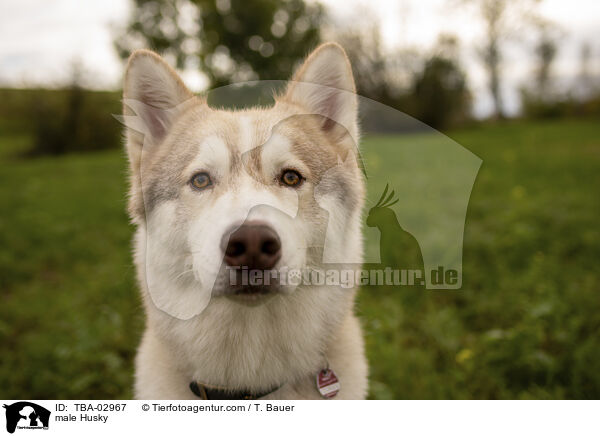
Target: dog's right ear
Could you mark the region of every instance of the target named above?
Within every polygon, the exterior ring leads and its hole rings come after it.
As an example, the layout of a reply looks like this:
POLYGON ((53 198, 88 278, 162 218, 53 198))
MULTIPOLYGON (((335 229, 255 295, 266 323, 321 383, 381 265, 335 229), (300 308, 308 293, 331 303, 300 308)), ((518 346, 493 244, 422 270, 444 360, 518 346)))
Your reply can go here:
POLYGON ((195 98, 193 94, 189 91, 175 71, 156 53, 146 50, 137 50, 130 56, 126 69, 123 88, 124 115, 123 120, 127 128, 127 143, 128 151, 132 164, 139 164, 142 145, 154 146, 160 143, 171 126, 174 119, 182 110, 185 102, 195 98))

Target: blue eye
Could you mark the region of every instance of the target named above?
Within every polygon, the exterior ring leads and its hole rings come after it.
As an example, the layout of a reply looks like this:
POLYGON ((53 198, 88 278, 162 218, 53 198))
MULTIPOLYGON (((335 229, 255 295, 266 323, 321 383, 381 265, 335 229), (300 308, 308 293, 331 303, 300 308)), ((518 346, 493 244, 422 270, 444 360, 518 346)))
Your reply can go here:
POLYGON ((198 173, 194 175, 190 181, 191 185, 196 189, 200 190, 205 188, 211 185, 212 183, 210 177, 207 173, 201 172, 203 173, 198 173))

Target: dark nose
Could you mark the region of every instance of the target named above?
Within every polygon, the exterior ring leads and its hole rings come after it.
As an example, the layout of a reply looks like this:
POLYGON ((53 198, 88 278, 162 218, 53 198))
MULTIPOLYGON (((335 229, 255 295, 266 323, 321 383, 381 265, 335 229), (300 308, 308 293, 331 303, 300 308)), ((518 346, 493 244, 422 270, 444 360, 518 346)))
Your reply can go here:
POLYGON ((241 267, 245 266, 250 269, 263 270, 267 270, 273 268, 281 256, 281 243, 276 231, 264 223, 256 222, 246 222, 234 232, 229 235, 225 235, 222 242, 222 246, 224 253, 224 259, 227 265, 241 267))

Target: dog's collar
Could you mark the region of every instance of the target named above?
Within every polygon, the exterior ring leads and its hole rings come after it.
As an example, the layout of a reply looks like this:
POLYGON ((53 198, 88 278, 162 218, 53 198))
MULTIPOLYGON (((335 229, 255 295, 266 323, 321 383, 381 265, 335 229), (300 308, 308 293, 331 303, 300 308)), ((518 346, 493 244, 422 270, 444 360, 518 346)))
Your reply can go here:
POLYGON ((278 386, 269 390, 255 393, 250 391, 232 390, 234 391, 221 388, 207 386, 194 381, 189 384, 190 389, 195 395, 204 400, 255 400, 270 394, 277 390, 282 386, 278 386))

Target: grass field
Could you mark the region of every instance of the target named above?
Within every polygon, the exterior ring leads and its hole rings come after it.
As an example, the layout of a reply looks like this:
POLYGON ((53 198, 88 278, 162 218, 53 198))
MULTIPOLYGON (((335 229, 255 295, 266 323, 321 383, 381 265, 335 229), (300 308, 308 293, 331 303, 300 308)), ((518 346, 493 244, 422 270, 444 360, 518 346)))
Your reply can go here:
MULTIPOLYGON (((600 398, 600 195, 600 122, 591 121, 517 122, 450 132, 450 136, 484 160, 470 200, 465 230, 463 289, 458 291, 429 291, 416 303, 400 293, 363 289, 356 307, 365 328, 371 372, 371 398, 600 398)), ((123 152, 118 150, 50 158, 22 159, 13 154, 30 142, 28 135, 12 132, 0 136, 0 206, 2 210, 0 233, 0 396, 4 398, 130 398, 133 357, 143 324, 130 255, 130 240, 133 230, 125 215, 126 165, 123 152)), ((369 147, 385 147, 388 137, 368 137, 369 147)))

